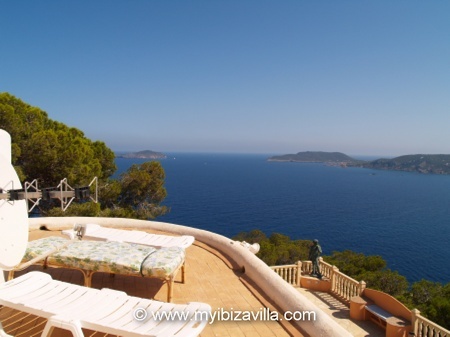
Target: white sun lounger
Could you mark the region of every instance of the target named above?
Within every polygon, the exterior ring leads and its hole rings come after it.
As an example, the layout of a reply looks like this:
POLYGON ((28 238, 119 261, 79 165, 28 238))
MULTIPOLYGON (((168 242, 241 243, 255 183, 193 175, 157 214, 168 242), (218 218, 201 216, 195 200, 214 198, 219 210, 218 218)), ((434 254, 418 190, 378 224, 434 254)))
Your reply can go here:
MULTIPOLYGON (((178 337, 196 337, 203 329, 208 321, 211 308, 207 304, 196 302, 181 305, 129 296, 123 292, 109 289, 98 290, 54 280, 48 274, 34 271, 7 282, 0 284, 0 305, 34 315, 48 319, 41 336, 50 336, 54 328, 58 327, 70 331, 75 337, 85 337, 82 328, 110 334, 131 337, 143 336, 178 337)), ((4 331, 0 330, 0 336, 7 336, 4 331)))
POLYGON ((61 231, 62 233, 72 239, 76 238, 77 236, 87 240, 108 241, 114 241, 139 244, 156 247, 173 247, 175 246, 187 249, 194 242, 195 238, 192 236, 172 236, 155 234, 151 234, 146 232, 134 230, 125 230, 103 227, 96 224, 87 224, 85 225, 75 225, 74 229, 61 231))

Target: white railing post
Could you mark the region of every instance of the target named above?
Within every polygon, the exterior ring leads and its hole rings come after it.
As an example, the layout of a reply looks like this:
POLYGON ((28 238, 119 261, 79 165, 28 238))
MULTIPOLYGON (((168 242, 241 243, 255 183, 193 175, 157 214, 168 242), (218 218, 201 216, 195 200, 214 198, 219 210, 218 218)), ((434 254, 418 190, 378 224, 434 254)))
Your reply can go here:
POLYGON ((420 315, 420 311, 418 309, 414 309, 412 310, 411 311, 411 319, 412 331, 414 332, 415 336, 418 336, 418 316, 420 315))
POLYGON ((358 290, 358 296, 361 296, 363 292, 366 287, 366 281, 365 283, 362 279, 359 283, 358 290))
POLYGON ((298 261, 297 264, 296 282, 298 287, 302 286, 301 285, 302 266, 302 262, 300 261, 298 261))
POLYGON ((336 290, 336 275, 339 270, 336 266, 333 265, 331 271, 330 279, 331 285, 331 290, 332 292, 336 290))

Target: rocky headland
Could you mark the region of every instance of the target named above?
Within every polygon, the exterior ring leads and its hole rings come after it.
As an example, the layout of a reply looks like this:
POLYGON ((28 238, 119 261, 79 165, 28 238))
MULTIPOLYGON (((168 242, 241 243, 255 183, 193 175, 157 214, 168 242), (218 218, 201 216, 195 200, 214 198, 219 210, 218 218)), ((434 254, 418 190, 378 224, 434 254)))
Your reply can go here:
POLYGON ((386 170, 392 170, 423 173, 424 174, 450 174, 450 154, 424 154, 406 155, 393 158, 382 158, 371 161, 366 161, 358 160, 339 152, 306 151, 295 154, 289 154, 269 157, 267 161, 283 162, 323 163, 329 165, 349 167, 357 167, 386 170))

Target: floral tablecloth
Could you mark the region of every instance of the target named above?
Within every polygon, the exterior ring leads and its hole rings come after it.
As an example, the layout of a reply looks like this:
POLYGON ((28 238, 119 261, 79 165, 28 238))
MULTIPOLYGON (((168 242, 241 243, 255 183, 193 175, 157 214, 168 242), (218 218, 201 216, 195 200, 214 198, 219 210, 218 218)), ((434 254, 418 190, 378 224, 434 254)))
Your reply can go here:
MULTIPOLYGON (((74 268, 96 272, 105 272, 126 275, 141 275, 145 277, 150 277, 165 278, 177 271, 184 262, 185 256, 185 250, 180 247, 170 247, 157 249, 149 246, 110 241, 72 241, 69 245, 51 254, 47 259, 48 266, 56 266, 70 268, 74 268)), ((24 261, 28 261, 35 257, 59 247, 63 247, 69 240, 59 237, 48 237, 29 242, 28 247, 25 254, 24 261)))
POLYGON ((68 240, 60 237, 47 237, 36 240, 28 242, 28 245, 22 262, 26 262, 44 254, 48 254, 50 252, 55 249, 61 249, 67 244, 68 240))

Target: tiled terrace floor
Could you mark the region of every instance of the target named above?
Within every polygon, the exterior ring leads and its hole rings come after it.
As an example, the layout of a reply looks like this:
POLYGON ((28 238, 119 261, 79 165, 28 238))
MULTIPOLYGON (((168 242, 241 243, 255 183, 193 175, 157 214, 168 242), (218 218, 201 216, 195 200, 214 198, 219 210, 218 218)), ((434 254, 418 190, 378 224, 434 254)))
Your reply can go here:
POLYGON ((297 290, 331 317, 335 321, 355 337, 385 337, 385 330, 369 321, 359 321, 357 322, 350 319, 349 308, 328 293, 313 291, 302 288, 296 288, 297 290))

